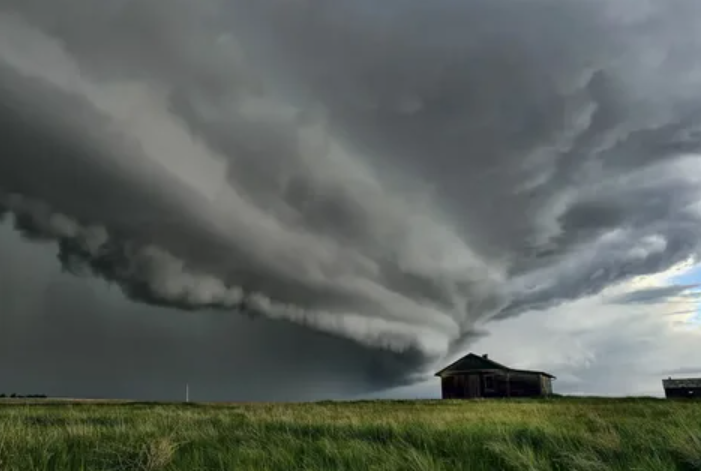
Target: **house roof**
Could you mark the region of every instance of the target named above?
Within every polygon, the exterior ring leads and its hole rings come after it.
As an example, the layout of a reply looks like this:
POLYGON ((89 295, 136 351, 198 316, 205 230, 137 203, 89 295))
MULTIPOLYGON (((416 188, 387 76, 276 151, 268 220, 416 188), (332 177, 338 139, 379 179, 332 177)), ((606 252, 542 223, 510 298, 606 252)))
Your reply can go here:
POLYGON ((491 371, 498 370, 516 373, 538 374, 546 376, 550 378, 555 379, 554 375, 540 371, 524 370, 511 368, 488 358, 485 356, 480 356, 473 353, 468 354, 435 373, 435 376, 441 376, 446 373, 456 372, 479 371, 491 371))
POLYGON ((701 388, 701 378, 689 378, 671 379, 672 378, 663 380, 663 386, 665 389, 688 388, 701 388))

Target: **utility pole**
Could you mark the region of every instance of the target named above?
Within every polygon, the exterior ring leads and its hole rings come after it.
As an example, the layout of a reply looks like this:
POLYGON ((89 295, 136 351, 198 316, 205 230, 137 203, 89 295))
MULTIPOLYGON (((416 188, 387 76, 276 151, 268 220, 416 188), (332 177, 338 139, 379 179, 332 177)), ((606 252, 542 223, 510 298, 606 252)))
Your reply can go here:
POLYGON ((186 383, 185 394, 185 399, 186 403, 189 403, 189 383, 186 383))

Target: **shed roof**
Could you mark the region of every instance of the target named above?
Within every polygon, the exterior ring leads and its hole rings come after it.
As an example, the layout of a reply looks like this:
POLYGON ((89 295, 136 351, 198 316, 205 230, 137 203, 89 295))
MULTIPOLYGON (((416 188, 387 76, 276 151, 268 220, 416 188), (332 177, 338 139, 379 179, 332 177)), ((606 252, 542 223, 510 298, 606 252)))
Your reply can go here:
POLYGON ((541 371, 524 370, 511 368, 495 361, 490 359, 485 355, 480 356, 473 353, 468 354, 435 373, 435 376, 441 376, 447 373, 457 372, 498 370, 515 373, 538 374, 554 379, 556 378, 552 375, 541 371))
POLYGON ((690 388, 701 388, 701 378, 686 378, 672 379, 671 378, 663 380, 663 385, 664 389, 690 388))

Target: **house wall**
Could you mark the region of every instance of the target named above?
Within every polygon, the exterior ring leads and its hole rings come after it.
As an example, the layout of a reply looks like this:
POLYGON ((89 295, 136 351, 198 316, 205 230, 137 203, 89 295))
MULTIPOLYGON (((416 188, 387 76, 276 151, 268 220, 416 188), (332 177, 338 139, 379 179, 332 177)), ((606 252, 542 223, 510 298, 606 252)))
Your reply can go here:
POLYGON ((536 397, 551 394, 552 390, 550 378, 537 374, 494 372, 496 373, 480 373, 453 375, 442 378, 442 397, 446 399, 467 398, 475 398, 482 397, 487 398, 510 397, 536 397))
POLYGON ((441 377, 441 397, 444 399, 452 399, 456 397, 457 390, 455 390, 454 377, 450 376, 446 377, 441 377))
POLYGON ((542 375, 541 374, 542 392, 545 395, 552 395, 553 393, 552 382, 552 378, 542 375))
POLYGON ((442 378, 442 397, 445 399, 472 398, 481 397, 482 392, 481 383, 481 379, 479 374, 465 374, 463 375, 455 375, 442 378))
POLYGON ((510 397, 535 397, 543 395, 543 387, 541 379, 542 376, 537 374, 511 374, 509 377, 510 397))
POLYGON ((701 399, 701 388, 690 388, 675 388, 665 389, 665 396, 668 398, 692 398, 701 399))

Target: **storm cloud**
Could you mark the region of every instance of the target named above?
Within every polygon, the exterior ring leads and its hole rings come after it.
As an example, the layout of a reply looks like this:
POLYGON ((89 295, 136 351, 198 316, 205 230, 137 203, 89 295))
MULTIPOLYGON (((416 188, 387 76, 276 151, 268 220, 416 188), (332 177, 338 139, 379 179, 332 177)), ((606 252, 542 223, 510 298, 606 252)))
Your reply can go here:
POLYGON ((697 2, 533 0, 409 1, 216 0, 174 1, 0 0, 0 210, 26 239, 57 243, 60 266, 70 273, 106 279, 135 302, 191 310, 223 310, 291 323, 411 359, 399 365, 406 376, 454 353, 480 333, 487 323, 589 296, 637 276, 660 272, 698 256, 701 227, 699 143, 701 136, 700 66, 701 34, 695 32, 701 9, 697 2))
POLYGON ((690 285, 672 285, 661 287, 646 288, 630 292, 617 296, 609 301, 615 304, 649 304, 669 302, 674 300, 681 301, 695 301, 699 296, 698 291, 689 291, 692 289, 698 288, 699 284, 692 284, 690 285))

